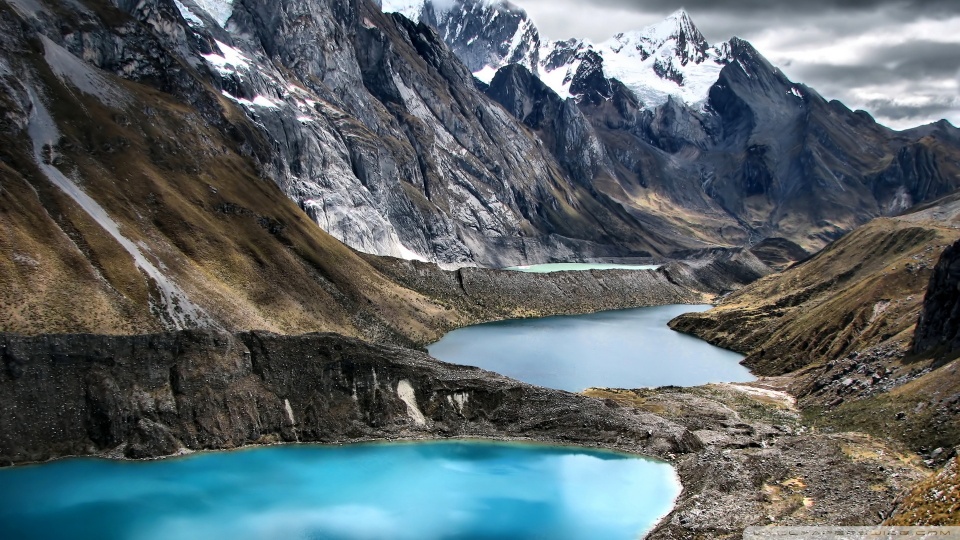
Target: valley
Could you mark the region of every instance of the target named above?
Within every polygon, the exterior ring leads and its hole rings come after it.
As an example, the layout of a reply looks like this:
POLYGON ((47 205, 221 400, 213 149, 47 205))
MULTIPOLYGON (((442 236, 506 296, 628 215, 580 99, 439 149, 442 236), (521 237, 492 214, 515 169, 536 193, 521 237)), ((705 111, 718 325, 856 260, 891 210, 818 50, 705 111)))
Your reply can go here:
MULTIPOLYGON (((265 455, 292 474, 307 467, 284 453, 455 450, 414 467, 490 470, 463 456, 529 449, 576 459, 616 454, 618 462, 655 463, 667 481, 650 502, 604 502, 594 532, 629 514, 650 539, 735 539, 750 525, 956 524, 960 325, 957 294, 960 269, 960 131, 946 120, 897 132, 789 77, 745 39, 709 43, 686 11, 605 40, 547 40, 522 8, 505 2, 324 0, 0 0, 0 410, 0 479, 79 464, 150 469, 265 455)), ((487 496, 506 514, 543 497, 507 491, 487 496)), ((11 507, 0 513, 0 534, 38 529, 17 521, 27 510, 11 507)), ((550 466, 544 476, 512 483, 548 484, 570 470, 550 466)), ((125 534, 93 519, 88 532, 125 534)), ((236 500, 236 522, 256 513, 236 500)), ((430 503, 413 502, 395 513, 414 514, 430 503)), ((588 488, 607 495, 623 486, 605 483, 588 488)), ((349 524, 377 524, 363 512, 349 524)), ((74 507, 81 518, 97 509, 74 507)))

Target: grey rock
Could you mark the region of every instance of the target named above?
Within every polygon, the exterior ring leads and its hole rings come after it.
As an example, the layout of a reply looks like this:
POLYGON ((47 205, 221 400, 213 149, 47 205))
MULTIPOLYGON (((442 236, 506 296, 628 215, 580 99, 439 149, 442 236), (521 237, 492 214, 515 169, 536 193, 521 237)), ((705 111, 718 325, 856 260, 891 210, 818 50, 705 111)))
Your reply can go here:
POLYGON ((941 256, 935 267, 929 283, 913 340, 912 349, 914 353, 921 354, 934 352, 940 357, 947 357, 960 348, 960 241, 948 247, 941 256))

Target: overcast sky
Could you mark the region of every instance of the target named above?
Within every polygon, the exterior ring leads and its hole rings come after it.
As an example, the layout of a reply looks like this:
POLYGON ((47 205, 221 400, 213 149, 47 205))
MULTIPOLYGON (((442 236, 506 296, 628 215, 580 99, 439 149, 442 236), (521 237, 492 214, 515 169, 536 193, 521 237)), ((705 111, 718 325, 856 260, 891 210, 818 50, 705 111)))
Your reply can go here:
POLYGON ((839 99, 851 108, 868 110, 878 121, 899 130, 945 118, 960 127, 960 0, 546 0, 511 0, 528 11, 543 35, 551 39, 582 37, 601 42, 617 32, 640 28, 659 21, 683 6, 711 44, 737 36, 746 39, 793 80, 811 86, 828 99, 839 99))

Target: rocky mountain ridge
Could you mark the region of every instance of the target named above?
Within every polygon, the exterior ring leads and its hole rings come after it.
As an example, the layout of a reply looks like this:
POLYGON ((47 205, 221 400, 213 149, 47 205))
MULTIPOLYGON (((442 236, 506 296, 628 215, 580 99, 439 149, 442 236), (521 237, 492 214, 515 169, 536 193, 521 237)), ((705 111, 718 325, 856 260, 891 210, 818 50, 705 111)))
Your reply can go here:
MULTIPOLYGON (((185 115, 180 129, 210 130, 186 153, 178 133, 162 132, 163 142, 145 142, 137 153, 196 176, 265 178, 274 182, 314 221, 334 237, 361 251, 461 265, 507 266, 520 263, 626 257, 667 258, 682 250, 744 245, 779 236, 810 252, 873 215, 891 212, 955 188, 955 129, 945 124, 897 136, 787 81, 746 44, 732 40, 728 52, 738 60, 724 68, 710 91, 709 111, 694 110, 672 99, 652 110, 615 79, 610 79, 596 54, 569 84, 584 99, 572 103, 520 84, 522 77, 502 78, 484 96, 469 71, 433 29, 381 11, 367 0, 280 3, 153 0, 143 4, 64 4, 11 0, 4 6, 9 20, 5 51, 37 51, 40 56, 6 55, 3 60, 9 136, 16 140, 32 136, 33 148, 6 147, 5 158, 19 173, 30 167, 17 161, 40 162, 43 175, 82 186, 95 169, 111 169, 106 157, 135 150, 119 139, 101 144, 111 151, 95 155, 72 138, 61 111, 49 101, 63 94, 92 110, 97 125, 156 112, 148 97, 152 91, 185 115), (64 174, 57 162, 84 147, 83 166, 64 174), (228 170, 220 170, 219 156, 236 155, 228 170), (810 103, 789 92, 797 87, 810 103)), ((699 59, 700 42, 690 29, 684 50, 699 59)), ((538 40, 516 17, 517 43, 538 40)), ((84 192, 110 214, 115 213, 97 192, 84 192)))
MULTIPOLYGON (((622 205, 650 234, 680 248, 706 244, 750 245, 767 239, 790 242, 811 253, 873 217, 895 214, 917 203, 944 195, 957 188, 958 130, 946 121, 898 133, 878 124, 864 111, 851 111, 838 102, 825 100, 813 89, 788 79, 748 42, 738 38, 710 47, 686 12, 681 11, 644 30, 624 33, 599 46, 574 38, 547 52, 538 33, 529 45, 541 44, 538 63, 500 56, 483 71, 490 95, 534 131, 551 149, 571 177, 622 205), (564 103, 565 96, 573 96, 576 106, 564 103), (509 70, 498 79, 494 69, 509 70)), ((522 10, 509 4, 476 2, 485 7, 485 22, 494 27, 498 12, 529 22, 522 10)), ((468 34, 448 37, 451 48, 469 59, 476 41, 468 34)), ((448 12, 466 28, 472 0, 455 3, 467 7, 448 12)), ((512 23, 499 34, 488 28, 487 34, 515 40, 512 23)), ((432 9, 430 1, 417 4, 423 13, 432 9)))
MULTIPOLYGON (((616 307, 702 301, 703 297, 746 282, 741 276, 718 288, 689 280, 678 286, 665 271, 540 277, 481 269, 459 273, 462 283, 481 293, 503 285, 521 293, 484 307, 458 285, 457 274, 425 264, 411 286, 400 285, 388 264, 361 256, 317 226, 313 206, 289 196, 290 190, 313 191, 332 203, 320 213, 333 220, 339 211, 360 222, 354 232, 391 243, 388 235, 373 234, 377 218, 365 219, 368 195, 397 201, 396 215, 408 233, 443 230, 447 214, 410 185, 393 176, 391 152, 426 160, 400 139, 379 136, 346 111, 354 98, 385 131, 411 129, 411 137, 434 137, 400 103, 384 97, 403 122, 370 95, 365 84, 389 96, 397 82, 375 83, 382 70, 330 71, 324 83, 319 62, 307 85, 292 85, 272 94, 276 77, 293 75, 228 41, 234 38, 195 3, 182 4, 189 16, 182 20, 179 6, 163 1, 134 5, 0 2, 0 225, 0 328, 24 334, 62 333, 135 334, 200 327, 239 331, 258 329, 291 334, 325 331, 386 343, 425 345, 455 326, 498 318, 580 312, 616 307), (299 178, 370 180, 344 189, 281 180, 294 170, 299 178), (340 196, 360 197, 348 204, 340 196), (384 185, 373 177, 393 178, 384 185)), ((450 80, 471 80, 430 31, 367 6, 389 37, 356 21, 355 35, 380 36, 384 47, 411 56, 401 64, 411 81, 421 75, 443 79, 424 56, 449 69, 450 80)), ((560 193, 555 212, 523 188, 502 183, 484 175, 513 202, 522 201, 533 219, 558 220, 598 235, 597 220, 621 218, 599 211, 578 219, 574 204, 595 204, 585 189, 559 181, 559 175, 524 180, 530 190, 560 193)), ((491 260, 543 260, 561 254, 603 253, 624 248, 573 240, 558 233, 553 236, 478 237, 491 260), (483 238, 508 246, 493 251, 483 238)), ((465 108, 472 102, 481 112, 480 129, 528 131, 471 86, 455 86, 465 108)), ((480 174, 480 156, 493 168, 510 144, 457 156, 457 174, 480 174)), ((438 202, 451 189, 468 198, 484 197, 479 190, 433 179, 425 184, 438 202)), ((488 205, 481 213, 447 199, 444 205, 475 219, 511 215, 507 205, 488 205)), ((297 4, 269 24, 281 24, 300 10, 346 8, 323 3, 297 4)), ((251 10, 245 39, 272 43, 251 10)), ((517 157, 534 140, 525 135, 513 147, 514 170, 531 165, 517 157)), ((452 115, 449 124, 479 134, 459 116, 452 115)), ((338 19, 302 16, 295 20, 332 24, 338 19)), ((508 226, 532 231, 531 225, 511 216, 508 226)), ((547 170, 561 170, 544 149, 547 170)), ((623 223, 608 234, 632 235, 623 223)), ((234 16, 256 5, 236 3, 234 16)), ((299 47, 326 43, 304 38, 299 47)))

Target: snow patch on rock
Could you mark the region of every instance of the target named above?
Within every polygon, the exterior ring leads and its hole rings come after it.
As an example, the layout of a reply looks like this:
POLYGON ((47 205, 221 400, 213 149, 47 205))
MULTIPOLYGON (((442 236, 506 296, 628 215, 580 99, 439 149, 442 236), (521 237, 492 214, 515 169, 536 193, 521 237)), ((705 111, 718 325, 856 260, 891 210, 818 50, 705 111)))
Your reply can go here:
POLYGON ((86 94, 94 96, 106 105, 116 108, 123 108, 130 100, 128 94, 89 64, 81 60, 62 47, 41 34, 40 36, 44 50, 44 59, 58 78, 86 94))
POLYGON ((238 70, 250 70, 250 59, 243 54, 240 50, 224 43, 218 40, 215 41, 222 54, 218 55, 214 53, 201 55, 207 62, 214 66, 221 75, 229 75, 234 73, 238 70))
POLYGON ((200 8, 207 12, 213 20, 223 28, 227 21, 233 13, 233 0, 194 0, 194 3, 200 8))
POLYGON ((181 2, 178 0, 174 0, 175 4, 181 15, 192 27, 202 28, 205 26, 202 20, 197 15, 181 2))

